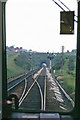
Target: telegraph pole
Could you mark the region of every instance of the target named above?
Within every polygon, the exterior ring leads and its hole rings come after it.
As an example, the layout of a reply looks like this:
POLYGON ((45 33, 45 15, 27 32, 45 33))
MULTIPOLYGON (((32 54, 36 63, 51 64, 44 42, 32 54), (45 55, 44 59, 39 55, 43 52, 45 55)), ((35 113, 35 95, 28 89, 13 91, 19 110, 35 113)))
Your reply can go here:
POLYGON ((64 46, 62 46, 62 69, 63 71, 64 59, 64 46))

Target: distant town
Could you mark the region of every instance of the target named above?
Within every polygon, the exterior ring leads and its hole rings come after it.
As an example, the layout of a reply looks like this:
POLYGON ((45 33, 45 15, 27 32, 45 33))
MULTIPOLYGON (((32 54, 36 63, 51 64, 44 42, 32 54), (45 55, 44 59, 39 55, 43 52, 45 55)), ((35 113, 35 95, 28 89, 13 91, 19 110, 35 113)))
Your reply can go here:
POLYGON ((37 52, 35 51, 30 50, 32 49, 29 50, 21 48, 23 47, 19 47, 9 46, 11 47, 6 46, 6 51, 9 52, 37 52))
MULTIPOLYGON (((31 49, 29 50, 21 48, 23 47, 19 47, 9 46, 11 47, 7 46, 6 47, 6 51, 9 52, 32 52, 36 53, 38 51, 34 51, 31 49)), ((72 51, 72 53, 76 53, 76 49, 72 49, 71 53, 72 51)), ((68 53, 71 51, 67 50, 67 54, 68 53)))

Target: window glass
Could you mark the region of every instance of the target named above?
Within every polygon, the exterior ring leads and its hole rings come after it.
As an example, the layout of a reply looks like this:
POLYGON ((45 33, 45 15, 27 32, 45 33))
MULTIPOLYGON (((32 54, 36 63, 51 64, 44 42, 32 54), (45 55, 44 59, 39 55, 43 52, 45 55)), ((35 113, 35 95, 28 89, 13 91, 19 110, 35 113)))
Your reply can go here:
POLYGON ((64 23, 66 28, 71 31, 70 21, 71 22, 73 22, 73 18, 72 20, 65 18, 68 22, 66 25, 65 22, 60 19, 60 12, 63 12, 64 10, 68 12, 69 10, 74 11, 74 19, 77 21, 77 17, 75 15, 77 15, 77 1, 75 0, 74 1, 70 0, 56 0, 54 3, 54 0, 11 0, 7 2, 6 7, 6 37, 7 41, 6 41, 7 63, 7 76, 8 96, 12 96, 12 101, 17 101, 19 102, 14 102, 13 106, 13 110, 14 109, 29 111, 35 111, 39 112, 43 111, 54 112, 67 112, 71 111, 74 107, 75 103, 75 86, 76 64, 76 44, 77 36, 76 38, 77 32, 77 24, 74 20, 74 29, 73 34, 60 34, 60 23, 64 23))

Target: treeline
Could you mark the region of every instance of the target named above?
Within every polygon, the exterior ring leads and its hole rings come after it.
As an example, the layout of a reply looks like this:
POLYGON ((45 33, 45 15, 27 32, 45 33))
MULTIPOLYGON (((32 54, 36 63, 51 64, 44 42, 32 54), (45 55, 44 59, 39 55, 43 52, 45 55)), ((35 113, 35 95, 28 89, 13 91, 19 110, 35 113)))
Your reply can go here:
POLYGON ((52 68, 56 70, 58 70, 62 69, 63 65, 64 67, 65 62, 67 62, 66 65, 67 63, 67 67, 69 71, 73 71, 75 69, 76 55, 77 54, 71 53, 64 53, 64 56, 62 58, 62 54, 60 54, 56 55, 56 58, 54 59, 54 63, 52 68))

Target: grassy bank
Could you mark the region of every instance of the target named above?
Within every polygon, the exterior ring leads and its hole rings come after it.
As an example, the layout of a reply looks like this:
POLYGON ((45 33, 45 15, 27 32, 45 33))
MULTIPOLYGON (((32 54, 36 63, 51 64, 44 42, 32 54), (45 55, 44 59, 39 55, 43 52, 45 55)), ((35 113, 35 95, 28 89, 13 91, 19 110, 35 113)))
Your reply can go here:
POLYGON ((37 53, 32 53, 32 55, 30 55, 30 52, 21 52, 17 53, 13 52, 7 52, 7 77, 9 78, 17 75, 21 73, 29 71, 33 69, 35 69, 41 67, 42 63, 44 63, 44 62, 48 65, 49 64, 49 60, 47 58, 47 54, 45 53, 39 53, 35 52, 37 53))
POLYGON ((17 75, 24 72, 26 71, 21 67, 17 65, 16 64, 14 60, 15 58, 19 56, 20 53, 8 52, 7 55, 7 78, 9 78, 17 75))
POLYGON ((74 67, 75 65, 74 70, 69 70, 68 66, 69 60, 70 59, 66 59, 64 64, 63 68, 62 68, 58 70, 56 70, 55 76, 60 84, 71 97, 74 101, 75 99, 75 80, 76 70, 75 72, 76 66, 74 61, 74 67))

